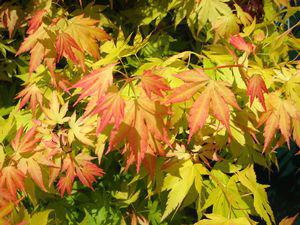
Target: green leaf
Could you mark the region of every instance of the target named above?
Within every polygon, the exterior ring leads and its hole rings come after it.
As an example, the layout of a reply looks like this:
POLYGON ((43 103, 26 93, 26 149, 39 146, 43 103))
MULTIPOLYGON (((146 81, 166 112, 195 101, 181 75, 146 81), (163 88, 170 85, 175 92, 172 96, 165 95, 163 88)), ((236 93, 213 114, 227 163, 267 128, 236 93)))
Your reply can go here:
POLYGON ((273 213, 268 201, 267 194, 265 190, 268 186, 257 183, 256 176, 253 166, 251 166, 242 171, 237 173, 238 179, 242 184, 244 186, 248 189, 250 190, 254 197, 254 207, 257 213, 264 219, 267 224, 267 225, 271 225, 274 220, 275 222, 273 213))
POLYGON ((198 222, 194 225, 251 225, 256 224, 251 219, 251 223, 247 218, 243 217, 242 217, 234 219, 229 219, 220 215, 216 214, 205 214, 205 216, 209 219, 205 219, 198 222))
POLYGON ((54 210, 47 210, 33 214, 30 220, 30 225, 47 225, 48 223, 48 218, 49 214, 54 210))

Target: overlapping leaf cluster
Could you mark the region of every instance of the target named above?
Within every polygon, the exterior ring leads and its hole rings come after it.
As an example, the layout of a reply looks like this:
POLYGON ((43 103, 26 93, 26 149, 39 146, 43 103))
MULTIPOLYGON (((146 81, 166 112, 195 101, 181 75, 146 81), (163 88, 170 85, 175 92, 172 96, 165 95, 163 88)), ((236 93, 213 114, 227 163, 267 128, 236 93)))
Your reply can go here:
MULTIPOLYGON (((66 199, 66 194, 73 196, 82 185, 96 191, 105 190, 121 209, 114 214, 113 204, 103 206, 94 217, 85 208, 85 217, 80 224, 125 224, 129 221, 133 224, 180 224, 186 217, 180 213, 186 209, 193 209, 194 217, 188 217, 189 224, 254 224, 263 220, 268 225, 276 222, 266 194, 267 185, 258 184, 254 168, 255 163, 270 170, 272 164, 276 163, 275 152, 281 146, 295 144, 300 147, 300 82, 300 63, 290 55, 300 48, 299 40, 292 35, 294 26, 286 28, 284 22, 300 9, 286 1, 265 0, 260 6, 264 12, 262 16, 258 7, 256 16, 245 5, 229 0, 196 0, 150 1, 130 3, 126 1, 109 1, 110 5, 105 6, 82 1, 74 3, 77 7, 68 7, 68 1, 39 0, 31 2, 28 8, 20 3, 3 4, 0 9, 0 21, 3 29, 0 46, 3 62, 11 64, 0 77, 4 82, 18 83, 18 91, 12 98, 10 107, 3 106, 0 111, 0 222, 6 224, 34 224, 36 220, 42 219, 44 224, 57 224, 78 219, 60 217, 59 209, 38 202, 37 192, 46 198, 59 194, 66 199), (191 35, 192 48, 170 48, 171 43, 179 46, 179 42, 166 31, 172 29, 185 28, 191 35), (122 178, 128 183, 107 190, 105 181, 116 182, 122 178), (31 204, 38 212, 38 206, 45 211, 32 213, 31 204), (116 175, 114 166, 121 168, 116 175), (109 155, 123 156, 115 159, 109 155)), ((2 91, 5 99, 12 95, 2 91)))

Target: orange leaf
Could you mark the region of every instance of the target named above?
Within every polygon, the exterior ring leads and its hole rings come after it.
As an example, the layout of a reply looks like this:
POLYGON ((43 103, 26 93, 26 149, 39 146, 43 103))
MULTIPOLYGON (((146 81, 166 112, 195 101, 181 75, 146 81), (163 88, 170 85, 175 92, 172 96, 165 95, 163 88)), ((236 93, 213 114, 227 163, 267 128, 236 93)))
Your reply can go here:
POLYGON ((80 57, 78 57, 74 51, 76 49, 80 52, 82 53, 82 50, 72 37, 67 33, 62 32, 57 35, 56 40, 57 59, 57 63, 63 55, 67 58, 69 58, 76 64, 77 64, 81 61, 80 57))
POLYGON ((95 176, 103 176, 104 173, 103 170, 96 166, 94 163, 90 162, 95 157, 92 157, 86 154, 82 153, 81 153, 75 157, 75 160, 78 166, 76 166, 76 172, 79 179, 83 184, 92 189, 93 189, 92 184, 92 183, 96 181, 95 176))
POLYGON ((46 10, 37 10, 37 12, 36 10, 28 23, 29 26, 27 32, 25 33, 30 34, 31 34, 35 32, 40 26, 42 24, 42 20, 44 16, 47 12, 46 10))
POLYGON ((153 93, 159 96, 163 97, 163 92, 166 91, 170 90, 169 86, 168 85, 164 79, 161 76, 154 74, 152 70, 145 70, 142 76, 141 77, 142 88, 144 89, 149 98, 151 98, 151 93, 153 93))
POLYGON ((264 92, 267 93, 268 93, 268 91, 264 81, 262 77, 258 75, 254 75, 248 80, 247 89, 247 95, 250 96, 250 105, 251 107, 255 97, 257 97, 265 110, 266 110, 266 108, 264 96, 264 92))
POLYGON ((95 113, 99 114, 100 118, 98 122, 97 130, 97 134, 98 134, 110 123, 114 123, 114 128, 118 129, 124 117, 124 111, 125 103, 123 99, 117 89, 113 89, 104 96, 100 98, 93 113, 95 113))
POLYGON ((0 187, 5 188, 7 189, 12 196, 16 199, 16 193, 18 189, 22 191, 24 191, 24 181, 25 177, 23 173, 18 169, 13 166, 6 166, 8 167, 4 167, 0 172, 0 187))
POLYGON ((188 119, 190 131, 188 140, 188 144, 190 142, 191 138, 196 132, 198 130, 203 127, 204 124, 209 114, 209 109, 211 98, 211 94, 209 89, 204 90, 195 102, 190 110, 188 119))
POLYGON ((255 47, 252 43, 248 43, 239 35, 235 35, 237 36, 231 36, 230 40, 230 44, 234 46, 236 49, 247 52, 248 53, 250 53, 254 51, 255 47))
POLYGON ((15 152, 21 153, 26 153, 34 151, 36 147, 37 143, 39 143, 41 139, 42 138, 39 138, 35 137, 36 133, 36 127, 32 127, 29 131, 28 130, 22 138, 23 131, 23 127, 20 127, 14 139, 13 139, 11 144, 15 152))
POLYGON ((82 88, 81 93, 79 97, 75 103, 73 104, 75 105, 80 101, 85 98, 89 96, 91 96, 95 94, 98 95, 98 99, 104 95, 113 82, 113 72, 114 66, 117 64, 110 64, 106 66, 92 71, 91 73, 84 77, 82 79, 72 86, 72 88, 82 88))
POLYGON ((30 107, 33 113, 35 113, 37 105, 38 104, 42 105, 43 98, 40 89, 35 85, 37 84, 32 84, 27 86, 15 97, 18 98, 22 98, 21 102, 20 103, 19 109, 23 108, 24 105, 29 101, 30 101, 30 107))

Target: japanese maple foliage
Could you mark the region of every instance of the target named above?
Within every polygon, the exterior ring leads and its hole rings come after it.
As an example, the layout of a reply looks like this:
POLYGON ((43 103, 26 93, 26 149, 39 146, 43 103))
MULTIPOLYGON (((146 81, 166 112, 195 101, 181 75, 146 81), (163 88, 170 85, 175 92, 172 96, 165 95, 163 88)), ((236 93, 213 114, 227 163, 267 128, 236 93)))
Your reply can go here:
POLYGON ((0 48, 5 64, 0 81, 15 83, 5 94, 9 107, 0 108, 0 224, 37 224, 36 220, 50 223, 95 224, 221 224, 248 225, 263 221, 268 225, 276 223, 266 192, 267 185, 258 184, 254 166, 257 164, 270 170, 276 162, 276 151, 285 144, 290 150, 294 146, 300 147, 300 64, 290 57, 294 50, 299 50, 299 40, 291 34, 298 23, 286 30, 284 24, 298 9, 287 1, 267 0, 262 3, 255 2, 252 6, 264 10, 264 15, 254 15, 252 8, 231 0, 141 1, 130 3, 126 1, 107 1, 107 5, 98 5, 91 1, 61 1, 43 0, 29 3, 28 8, 20 0, 0 7, 1 37, 0 48), (76 204, 77 199, 85 199, 86 189, 94 191, 93 203, 84 207, 84 211, 62 219, 57 204, 49 201, 65 201, 60 205, 76 204), (113 210, 119 210, 113 219, 107 219, 113 210), (193 212, 186 216, 183 208, 189 208, 193 212))

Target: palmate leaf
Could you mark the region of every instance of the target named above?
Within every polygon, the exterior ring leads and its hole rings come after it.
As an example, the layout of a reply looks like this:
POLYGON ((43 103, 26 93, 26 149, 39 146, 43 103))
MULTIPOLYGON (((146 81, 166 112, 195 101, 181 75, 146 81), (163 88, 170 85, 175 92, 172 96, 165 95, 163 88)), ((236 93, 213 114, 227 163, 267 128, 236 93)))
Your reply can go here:
POLYGON ((238 179, 242 184, 244 186, 248 189, 250 190, 253 195, 254 201, 254 208, 261 218, 263 218, 267 225, 271 225, 273 221, 274 224, 274 216, 271 208, 268 202, 268 199, 267 194, 265 190, 268 186, 257 183, 255 171, 254 172, 253 166, 251 166, 242 171, 237 174, 238 178, 238 179))
POLYGON ((265 100, 264 97, 264 93, 268 93, 268 91, 264 81, 262 77, 258 75, 254 75, 248 80, 247 87, 247 95, 250 96, 250 106, 251 106, 253 102, 255 97, 257 97, 265 110, 266 110, 265 100))
POLYGON ((221 81, 217 81, 211 80, 201 69, 199 69, 188 71, 175 75, 179 78, 186 82, 186 83, 179 87, 174 89, 172 94, 168 96, 167 103, 172 103, 181 102, 191 98, 199 91, 203 90, 200 95, 194 103, 190 110, 188 119, 189 123, 190 132, 189 136, 188 141, 190 141, 192 137, 197 131, 198 129, 202 128, 210 112, 219 120, 223 123, 230 134, 230 124, 229 126, 230 114, 228 104, 237 109, 241 109, 240 108, 237 103, 234 95, 228 87, 229 85, 225 82, 221 81))
POLYGON ((44 17, 46 13, 47 15, 47 11, 43 9, 35 11, 31 17, 30 21, 28 23, 29 26, 26 33, 28 34, 32 34, 33 33, 41 26, 43 17, 44 17))
POLYGON ((209 219, 204 219, 194 224, 197 225, 250 225, 257 224, 252 221, 250 222, 247 218, 243 217, 231 219, 229 219, 220 215, 216 214, 205 214, 205 216, 209 219))
POLYGON ((16 199, 17 190, 25 191, 24 183, 25 175, 17 168, 13 166, 8 166, 3 168, 2 168, 0 172, 0 186, 1 188, 5 188, 11 195, 12 196, 16 199))
POLYGON ((91 96, 95 95, 96 97, 96 101, 103 97, 110 86, 112 85, 113 81, 113 71, 116 64, 110 64, 105 66, 98 69, 94 70, 89 74, 88 75, 83 77, 82 79, 72 86, 72 88, 81 88, 81 92, 79 97, 75 103, 76 104, 83 99, 89 96, 91 96))
POLYGON ((21 98, 19 109, 23 108, 28 101, 30 102, 29 105, 33 113, 35 113, 38 104, 41 105, 42 105, 43 99, 42 93, 38 86, 37 85, 33 83, 34 84, 29 84, 15 97, 17 98, 21 98))
POLYGON ((52 20, 52 23, 48 26, 41 22, 44 12, 40 11, 33 17, 27 32, 29 36, 25 38, 16 54, 19 55, 30 50, 31 55, 29 73, 33 72, 42 63, 43 59, 51 72, 54 73, 55 66, 55 62, 60 60, 62 55, 72 60, 76 64, 81 65, 82 69, 85 70, 84 57, 84 51, 91 55, 97 59, 99 58, 99 54, 97 41, 104 40, 108 40, 109 38, 108 34, 100 28, 96 27, 98 21, 89 18, 85 18, 81 15, 70 19, 56 18, 52 20))
MULTIPOLYGON (((282 99, 277 95, 279 94, 275 92, 268 95, 267 101, 266 105, 267 111, 262 114, 258 123, 258 127, 265 123, 264 131, 264 135, 265 139, 263 151, 265 151, 270 144, 277 130, 279 129, 284 138, 288 145, 289 148, 290 144, 289 142, 291 134, 291 126, 292 128, 291 120, 293 121, 294 131, 297 133, 297 124, 300 118, 299 117, 297 110, 291 101, 282 99)), ((293 136, 297 143, 297 134, 293 136)))
POLYGON ((164 179, 162 190, 171 190, 168 194, 168 199, 166 204, 166 208, 162 216, 161 220, 164 220, 173 210, 177 211, 180 206, 188 194, 192 186, 195 185, 197 190, 201 191, 202 180, 201 176, 207 174, 206 168, 201 164, 193 164, 191 160, 187 159, 188 160, 182 160, 174 164, 174 165, 167 169, 170 172, 164 179), (173 174, 179 174, 177 176, 173 174))
POLYGON ((158 102, 154 102, 149 99, 145 93, 138 97, 138 99, 126 101, 125 116, 123 121, 120 125, 118 129, 114 129, 111 134, 108 151, 113 150, 121 142, 125 141, 125 146, 123 151, 126 155, 127 159, 127 167, 136 162, 137 171, 139 171, 142 162, 145 158, 146 154, 154 156, 160 152, 159 145, 155 142, 160 142, 169 143, 169 139, 166 125, 163 119, 168 115, 168 109, 158 102))
POLYGON ((142 76, 141 74, 141 79, 142 87, 145 91, 149 98, 151 99, 151 94, 155 94, 161 97, 163 97, 163 92, 170 90, 170 88, 166 82, 161 76, 157 75, 151 70, 145 70, 143 74, 142 76))
POLYGON ((97 134, 98 134, 103 131, 108 124, 114 124, 114 129, 118 129, 124 117, 125 102, 117 88, 114 86, 108 91, 106 95, 100 98, 96 104, 97 104, 93 112, 93 114, 98 114, 100 118, 98 119, 97 134))

